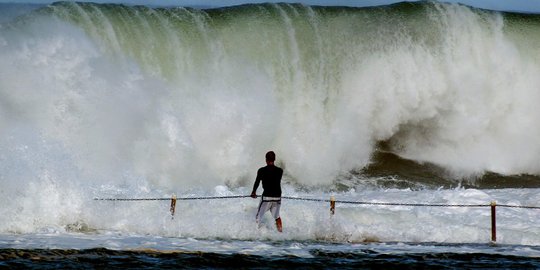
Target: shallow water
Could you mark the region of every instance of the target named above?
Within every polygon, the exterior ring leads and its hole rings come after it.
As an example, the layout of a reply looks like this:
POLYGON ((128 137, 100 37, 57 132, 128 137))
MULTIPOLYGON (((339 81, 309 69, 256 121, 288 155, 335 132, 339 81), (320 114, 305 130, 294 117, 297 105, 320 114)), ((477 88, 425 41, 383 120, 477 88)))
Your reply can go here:
POLYGON ((212 240, 181 238, 167 238, 151 236, 124 236, 120 234, 105 235, 66 234, 60 235, 43 234, 39 235, 3 235, 0 244, 1 266, 48 269, 67 268, 144 268, 148 269, 179 268, 284 268, 292 267, 309 268, 330 268, 351 269, 355 268, 400 267, 400 269, 462 269, 466 268, 485 269, 495 268, 516 269, 537 269, 540 265, 540 248, 535 246, 476 244, 406 243, 339 243, 304 241, 252 241, 212 240), (81 247, 76 249, 70 248, 74 246, 81 247))

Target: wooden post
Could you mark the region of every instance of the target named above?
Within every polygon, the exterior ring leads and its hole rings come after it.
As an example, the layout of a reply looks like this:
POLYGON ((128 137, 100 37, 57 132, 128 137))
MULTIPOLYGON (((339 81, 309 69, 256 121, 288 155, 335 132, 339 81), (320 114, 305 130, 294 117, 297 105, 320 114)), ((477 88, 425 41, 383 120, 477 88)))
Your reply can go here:
POLYGON ((491 203, 491 242, 494 243, 496 242, 496 203, 497 202, 493 201, 491 203))
POLYGON ((174 218, 176 202, 177 199, 175 194, 174 193, 171 199, 170 210, 172 218, 173 220, 174 218))
POLYGON ((331 215, 334 215, 335 213, 335 200, 334 196, 331 196, 330 201, 330 211, 331 215))

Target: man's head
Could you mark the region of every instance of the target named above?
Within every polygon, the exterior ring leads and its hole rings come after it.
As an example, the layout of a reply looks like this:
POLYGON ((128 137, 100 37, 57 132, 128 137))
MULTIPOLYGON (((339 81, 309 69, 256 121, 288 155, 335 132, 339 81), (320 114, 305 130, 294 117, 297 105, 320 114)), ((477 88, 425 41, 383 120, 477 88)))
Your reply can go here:
POLYGON ((266 162, 270 164, 273 164, 275 160, 275 153, 272 151, 268 151, 270 152, 267 152, 265 156, 266 158, 266 162))

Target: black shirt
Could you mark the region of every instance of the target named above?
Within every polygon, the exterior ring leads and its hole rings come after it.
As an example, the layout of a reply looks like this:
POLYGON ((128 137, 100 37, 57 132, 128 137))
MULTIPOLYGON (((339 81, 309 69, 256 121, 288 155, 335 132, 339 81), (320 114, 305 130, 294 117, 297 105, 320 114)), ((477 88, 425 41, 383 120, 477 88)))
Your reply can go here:
POLYGON ((256 179, 254 184, 253 191, 254 192, 256 191, 259 185, 262 180, 263 192, 262 196, 273 197, 281 197, 281 185, 280 185, 283 172, 282 169, 273 165, 268 165, 263 167, 258 170, 256 179))

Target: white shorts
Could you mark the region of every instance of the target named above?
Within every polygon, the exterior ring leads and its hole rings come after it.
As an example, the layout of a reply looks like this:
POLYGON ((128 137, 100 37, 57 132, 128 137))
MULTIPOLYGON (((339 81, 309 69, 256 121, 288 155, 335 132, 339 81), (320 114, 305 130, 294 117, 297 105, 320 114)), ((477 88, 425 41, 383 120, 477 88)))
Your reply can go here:
POLYGON ((261 219, 262 219, 263 214, 269 210, 270 210, 271 213, 274 218, 274 219, 278 219, 280 216, 279 211, 280 213, 281 197, 266 197, 262 196, 261 199, 256 217, 257 224, 261 219))

